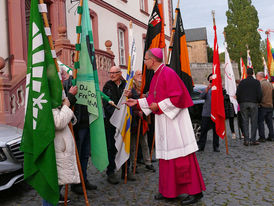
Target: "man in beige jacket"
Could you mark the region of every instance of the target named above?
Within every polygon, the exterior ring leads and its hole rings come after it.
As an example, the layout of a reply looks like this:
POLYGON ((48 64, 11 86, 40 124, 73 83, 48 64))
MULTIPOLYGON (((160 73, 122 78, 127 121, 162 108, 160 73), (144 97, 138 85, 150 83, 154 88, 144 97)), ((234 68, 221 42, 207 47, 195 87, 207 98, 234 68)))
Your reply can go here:
POLYGON ((269 131, 269 135, 267 139, 267 140, 272 141, 273 139, 273 127, 272 118, 273 110, 272 93, 273 87, 271 83, 265 79, 264 73, 262 72, 258 72, 256 75, 256 79, 260 81, 261 86, 262 90, 262 98, 259 109, 258 114, 258 123, 259 137, 259 141, 261 142, 265 142, 266 140, 265 136, 264 121, 265 121, 268 127, 269 131))

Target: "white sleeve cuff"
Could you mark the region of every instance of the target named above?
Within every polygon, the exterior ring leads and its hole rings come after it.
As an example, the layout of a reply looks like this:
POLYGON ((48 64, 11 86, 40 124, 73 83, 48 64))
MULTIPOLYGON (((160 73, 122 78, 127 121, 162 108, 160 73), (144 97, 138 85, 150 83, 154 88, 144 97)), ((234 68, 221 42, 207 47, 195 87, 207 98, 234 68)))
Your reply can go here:
POLYGON ((147 116, 152 112, 149 108, 149 106, 147 102, 146 98, 140 98, 142 99, 138 99, 138 102, 141 109, 145 114, 147 116))
POLYGON ((175 107, 170 100, 170 98, 166 98, 168 99, 165 99, 160 102, 158 102, 158 104, 160 108, 163 112, 165 114, 171 119, 174 119, 179 112, 180 112, 180 108, 175 107))

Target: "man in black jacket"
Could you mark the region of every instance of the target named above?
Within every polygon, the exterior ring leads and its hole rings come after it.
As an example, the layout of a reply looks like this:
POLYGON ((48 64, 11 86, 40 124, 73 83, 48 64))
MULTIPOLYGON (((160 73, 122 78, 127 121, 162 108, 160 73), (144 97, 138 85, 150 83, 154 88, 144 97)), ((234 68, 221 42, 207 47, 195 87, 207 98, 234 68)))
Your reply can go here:
MULTIPOLYGON (((115 145, 115 141, 114 137, 116 129, 110 122, 111 117, 114 112, 115 108, 108 103, 107 101, 103 100, 103 104, 105 116, 105 127, 107 142, 108 156, 109 164, 106 172, 108 177, 107 180, 112 184, 118 184, 119 182, 118 178, 116 176, 114 171, 116 167, 115 162, 115 158, 117 151, 115 145)), ((103 93, 110 97, 110 98, 116 105, 119 101, 121 97, 126 84, 126 82, 122 77, 122 73, 119 67, 115 66, 114 66, 109 69, 110 81, 106 82, 103 88, 103 93)))
POLYGON ((251 120, 251 138, 250 145, 257 145, 260 143, 256 141, 256 136, 258 124, 258 105, 261 101, 262 97, 262 92, 261 88, 260 83, 259 81, 253 78, 253 69, 248 67, 247 72, 247 78, 241 81, 237 89, 236 96, 237 96, 237 100, 240 105, 240 109, 242 117, 243 123, 244 145, 247 146, 249 145, 249 116, 251 120))

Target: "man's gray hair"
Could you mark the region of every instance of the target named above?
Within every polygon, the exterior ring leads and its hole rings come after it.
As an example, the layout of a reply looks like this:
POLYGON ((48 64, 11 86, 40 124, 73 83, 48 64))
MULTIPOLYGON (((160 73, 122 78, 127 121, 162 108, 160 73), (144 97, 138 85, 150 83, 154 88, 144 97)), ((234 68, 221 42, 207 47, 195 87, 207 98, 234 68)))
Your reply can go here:
POLYGON ((257 72, 257 75, 263 78, 265 77, 264 72, 257 72))

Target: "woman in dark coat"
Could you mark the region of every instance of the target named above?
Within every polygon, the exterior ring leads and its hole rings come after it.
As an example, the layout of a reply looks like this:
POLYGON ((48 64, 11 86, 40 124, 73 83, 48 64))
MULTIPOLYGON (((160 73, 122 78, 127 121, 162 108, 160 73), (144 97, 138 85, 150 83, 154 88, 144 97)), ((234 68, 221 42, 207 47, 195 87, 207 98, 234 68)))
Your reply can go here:
POLYGON ((223 89, 224 102, 225 112, 225 117, 229 119, 229 123, 232 135, 232 139, 236 139, 236 136, 234 126, 234 121, 235 113, 233 105, 230 100, 229 95, 227 94, 225 89, 223 89))

